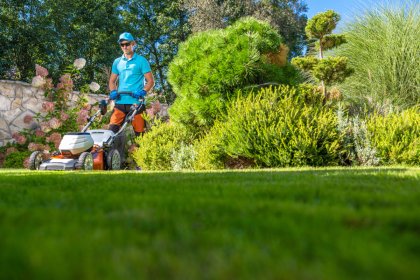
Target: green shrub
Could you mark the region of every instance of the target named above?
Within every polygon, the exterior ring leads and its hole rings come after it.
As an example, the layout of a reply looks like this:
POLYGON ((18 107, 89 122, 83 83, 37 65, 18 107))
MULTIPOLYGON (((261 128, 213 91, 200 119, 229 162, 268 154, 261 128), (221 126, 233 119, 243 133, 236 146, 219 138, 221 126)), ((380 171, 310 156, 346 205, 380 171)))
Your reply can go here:
MULTIPOLYGON (((283 86, 278 87, 261 89, 258 93, 249 95, 245 97, 240 95, 231 104, 225 117, 218 121, 206 137, 212 139, 213 143, 207 140, 208 150, 211 154, 210 160, 204 161, 210 166, 217 166, 226 165, 229 159, 239 159, 247 164, 262 167, 300 166, 309 165, 313 166, 330 165, 338 165, 340 161, 339 155, 342 151, 341 143, 342 139, 337 128, 337 118, 333 109, 323 105, 321 101, 317 102, 307 102, 306 98, 299 89, 283 86), (214 163, 217 159, 226 160, 222 163, 214 163)), ((201 150, 196 148, 198 161, 202 158, 201 150)), ((201 167, 208 167, 203 163, 201 167)))
POLYGON ((368 121, 367 126, 371 136, 372 145, 376 148, 378 156, 381 164, 405 164, 420 165, 420 118, 419 107, 415 107, 406 110, 400 113, 392 113, 385 116, 377 114, 375 115, 368 121))
POLYGON ((419 12, 420 5, 418 1, 407 1, 399 7, 384 6, 367 11, 355 17, 354 21, 347 25, 345 32, 347 43, 343 45, 337 50, 337 54, 349 57, 349 66, 355 70, 354 74, 348 78, 342 86, 342 90, 345 96, 360 103, 367 103, 370 107, 383 113, 388 111, 390 107, 408 108, 420 103, 420 69, 419 65, 420 47, 420 19, 419 12))
POLYGON ((195 160, 193 166, 195 170, 202 170, 223 169, 225 161, 226 161, 227 155, 223 148, 222 143, 222 139, 223 137, 222 132, 224 132, 223 128, 220 127, 222 123, 216 122, 212 129, 203 137, 194 143, 194 148, 196 155, 195 160))
POLYGON ((194 170, 193 165, 195 158, 195 153, 194 148, 192 144, 187 145, 183 143, 182 142, 178 149, 174 149, 172 152, 171 157, 171 165, 172 169, 176 171, 187 170, 194 170))
POLYGON ((13 152, 6 156, 3 163, 3 168, 24 168, 25 160, 30 156, 31 152, 27 151, 15 151, 17 152, 13 152))
POLYGON ((343 141, 346 152, 342 153, 342 158, 343 164, 350 165, 373 166, 378 165, 379 161, 376 149, 372 145, 369 132, 367 128, 367 121, 357 116, 351 117, 344 115, 344 112, 340 105, 337 113, 339 130, 343 135, 343 141))
POLYGON ((211 30, 191 36, 187 41, 180 45, 179 52, 169 66, 168 79, 177 97, 170 111, 171 120, 184 125, 193 130, 202 131, 211 127, 218 114, 223 111, 227 100, 236 90, 251 85, 269 82, 284 83, 294 83, 297 73, 292 67, 283 67, 270 62, 269 54, 278 54, 281 47, 282 40, 279 34, 267 23, 250 18, 245 18, 222 30, 211 30))
POLYGON ((133 152, 133 156, 138 166, 145 170, 169 170, 173 169, 171 162, 173 153, 179 150, 182 145, 187 145, 191 143, 192 139, 184 127, 172 123, 162 122, 154 125, 151 130, 142 137, 139 137, 135 140, 140 147, 133 152))

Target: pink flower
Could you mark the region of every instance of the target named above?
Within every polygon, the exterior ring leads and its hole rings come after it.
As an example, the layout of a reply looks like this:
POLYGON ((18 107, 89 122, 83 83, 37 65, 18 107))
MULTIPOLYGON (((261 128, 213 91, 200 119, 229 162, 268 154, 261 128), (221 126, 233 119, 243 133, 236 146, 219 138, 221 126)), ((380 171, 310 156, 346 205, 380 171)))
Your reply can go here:
POLYGON ((57 129, 62 125, 61 121, 54 117, 55 118, 51 118, 49 122, 48 122, 50 127, 53 129, 57 129))
POLYGON ((24 123, 26 124, 30 124, 33 120, 33 116, 31 115, 25 115, 24 119, 23 120, 24 123))
POLYGON ((41 122, 40 124, 41 130, 45 133, 49 133, 47 132, 51 131, 51 127, 50 127, 48 122, 41 122))
POLYGON ((154 112, 153 108, 149 108, 147 109, 146 110, 147 115, 148 114, 150 118, 153 118, 154 116, 154 112))
POLYGON ((88 118, 88 111, 84 109, 82 109, 79 113, 78 115, 77 122, 80 126, 81 125, 85 124, 88 118))
POLYGON ((18 144, 24 144, 26 141, 27 140, 26 137, 17 132, 13 133, 12 137, 15 139, 18 144))
POLYGON ((55 132, 56 133, 53 133, 48 137, 46 139, 47 142, 54 143, 56 149, 57 148, 58 148, 61 141, 61 139, 62 139, 60 134, 55 132))
POLYGON ((44 78, 40 76, 35 76, 32 80, 32 86, 35 87, 42 87, 46 82, 44 78))
POLYGON ((49 75, 47 74, 49 74, 47 69, 37 64, 35 66, 36 71, 36 75, 38 76, 45 77, 49 75))
POLYGON ((25 159, 23 163, 24 168, 27 168, 25 169, 29 168, 29 157, 25 158, 25 159))
POLYGON ((73 81, 70 74, 65 74, 59 78, 60 82, 57 86, 57 89, 63 89, 65 92, 70 93, 73 91, 73 81))
POLYGON ((31 142, 28 146, 28 150, 31 151, 42 151, 44 149, 44 145, 36 143, 31 142))
POLYGON ((38 137, 44 137, 45 135, 45 134, 42 130, 38 129, 35 131, 35 136, 38 137))
POLYGON ((54 88, 54 87, 53 83, 52 78, 47 78, 46 81, 44 88, 50 90, 54 88))
POLYGON ((61 112, 60 117, 61 120, 64 121, 68 120, 69 119, 69 115, 67 113, 63 112, 61 112))
POLYGON ((49 102, 47 101, 42 104, 42 108, 44 112, 50 112, 54 111, 54 108, 55 106, 53 102, 49 102))
POLYGON ((12 153, 17 152, 17 149, 14 147, 9 147, 6 151, 5 156, 6 154, 6 157, 12 153))
POLYGON ((155 114, 159 112, 161 108, 161 105, 159 101, 157 100, 151 104, 151 108, 152 108, 155 114))

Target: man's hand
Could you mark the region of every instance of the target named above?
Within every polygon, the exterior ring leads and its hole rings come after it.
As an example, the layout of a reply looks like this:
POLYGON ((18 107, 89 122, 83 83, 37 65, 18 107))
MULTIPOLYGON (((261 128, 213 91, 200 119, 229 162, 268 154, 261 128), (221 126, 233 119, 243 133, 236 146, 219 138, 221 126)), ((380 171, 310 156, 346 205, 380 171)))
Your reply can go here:
POLYGON ((112 90, 109 95, 109 99, 114 100, 116 100, 118 96, 117 90, 112 90))
POLYGON ((140 97, 145 97, 147 93, 148 92, 143 89, 139 90, 141 89, 137 90, 133 93, 133 97, 137 99, 142 98, 140 97))

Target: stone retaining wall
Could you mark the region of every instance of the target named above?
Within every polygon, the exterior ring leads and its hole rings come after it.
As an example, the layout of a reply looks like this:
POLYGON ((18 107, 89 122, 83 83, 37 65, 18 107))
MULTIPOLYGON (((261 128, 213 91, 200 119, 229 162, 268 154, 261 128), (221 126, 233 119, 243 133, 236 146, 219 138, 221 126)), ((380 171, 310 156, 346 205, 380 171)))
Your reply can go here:
MULTIPOLYGON (((0 146, 2 146, 13 140, 12 133, 20 131, 24 128, 30 128, 30 125, 24 123, 23 119, 27 115, 34 115, 39 112, 41 112, 42 104, 45 100, 44 95, 44 91, 34 87, 30 84, 18 81, 14 81, 0 80, 0 146)), ((88 96, 89 103, 93 103, 106 97, 105 95, 96 95, 92 94, 88 96)), ((73 98, 75 98, 77 94, 73 94, 73 98)))

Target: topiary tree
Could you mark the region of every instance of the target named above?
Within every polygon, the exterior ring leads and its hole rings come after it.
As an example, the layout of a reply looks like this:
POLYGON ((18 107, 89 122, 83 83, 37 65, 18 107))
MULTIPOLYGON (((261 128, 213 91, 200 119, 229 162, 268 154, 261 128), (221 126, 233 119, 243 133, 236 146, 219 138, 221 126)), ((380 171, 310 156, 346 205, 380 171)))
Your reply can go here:
POLYGON ((244 18, 225 29, 205 31, 194 35, 181 45, 178 54, 169 66, 168 79, 177 97, 170 111, 171 120, 184 125, 196 132, 203 131, 211 126, 219 113, 225 109, 225 104, 236 90, 244 88, 248 86, 270 82, 281 83, 295 83, 297 72, 287 64, 287 60, 282 58, 287 56, 287 51, 282 45, 282 38, 269 24, 252 18, 244 18))
POLYGON ((311 73, 321 84, 323 93, 326 98, 327 93, 326 86, 335 83, 341 83, 354 71, 347 66, 347 57, 330 57, 324 58, 324 51, 337 47, 346 42, 344 35, 331 34, 341 17, 335 12, 331 10, 327 11, 316 15, 308 21, 305 31, 309 39, 316 40, 315 48, 318 52, 318 57, 311 56, 303 57, 299 57, 292 59, 292 64, 304 71, 311 73))

